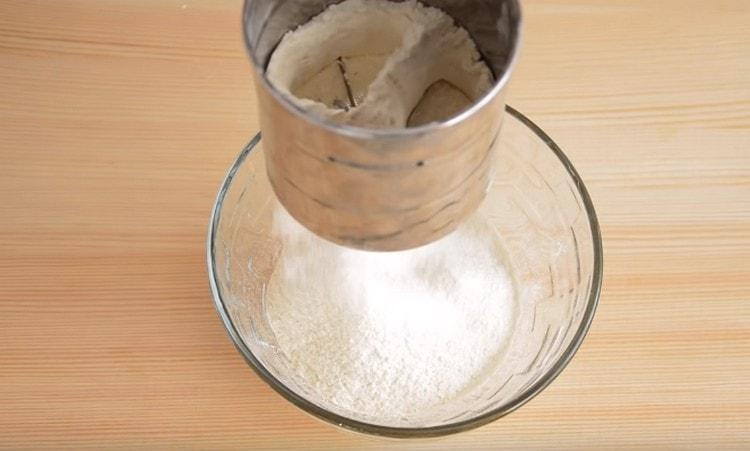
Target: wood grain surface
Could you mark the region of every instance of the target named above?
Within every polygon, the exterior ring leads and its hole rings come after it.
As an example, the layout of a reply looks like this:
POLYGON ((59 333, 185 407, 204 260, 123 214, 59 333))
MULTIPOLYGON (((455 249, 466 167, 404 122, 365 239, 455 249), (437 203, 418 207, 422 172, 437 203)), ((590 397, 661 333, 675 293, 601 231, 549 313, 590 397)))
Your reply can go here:
POLYGON ((527 0, 525 4, 527 27, 523 56, 508 101, 536 121, 556 139, 577 166, 589 186, 603 226, 606 272, 601 305, 589 336, 570 366, 546 391, 516 413, 476 431, 440 440, 397 442, 343 433, 298 411, 260 381, 233 348, 212 306, 205 267, 205 236, 209 213, 218 185, 235 155, 258 129, 250 71, 240 36, 241 0, 0 0, 0 449, 68 448, 363 449, 578 449, 591 448, 750 449, 750 2, 743 0, 527 0))

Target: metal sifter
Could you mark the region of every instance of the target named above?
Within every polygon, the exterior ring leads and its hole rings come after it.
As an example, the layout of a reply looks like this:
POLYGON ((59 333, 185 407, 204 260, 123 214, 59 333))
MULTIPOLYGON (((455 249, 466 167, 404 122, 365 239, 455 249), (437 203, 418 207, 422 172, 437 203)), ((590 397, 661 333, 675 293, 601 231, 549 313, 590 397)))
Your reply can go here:
POLYGON ((348 247, 378 251, 393 251, 413 248, 435 241, 451 232, 478 207, 485 196, 490 178, 491 156, 505 113, 505 89, 518 52, 520 36, 520 8, 517 0, 422 0, 426 5, 440 8, 468 31, 496 78, 494 87, 467 110, 445 121, 406 129, 373 130, 327 122, 302 110, 272 86, 264 73, 270 56, 284 35, 339 1, 333 0, 246 0, 243 17, 245 40, 254 68, 268 177, 279 200, 294 218, 319 236, 348 247))

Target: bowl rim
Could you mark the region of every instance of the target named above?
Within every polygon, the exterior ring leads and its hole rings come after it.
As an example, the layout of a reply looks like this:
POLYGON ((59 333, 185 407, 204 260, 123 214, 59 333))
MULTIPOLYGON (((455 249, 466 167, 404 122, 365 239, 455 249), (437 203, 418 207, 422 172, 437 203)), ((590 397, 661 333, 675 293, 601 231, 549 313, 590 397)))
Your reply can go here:
POLYGON ((231 167, 222 184, 213 207, 208 228, 207 245, 207 260, 210 288, 216 309, 233 344, 256 374, 273 389, 288 401, 305 412, 335 426, 359 433, 394 438, 422 438, 442 436, 462 432, 480 427, 509 414, 533 399, 557 378, 577 352, 589 330, 600 298, 603 275, 603 249, 600 227, 592 201, 583 181, 570 161, 557 144, 537 125, 516 109, 506 105, 506 112, 518 120, 538 136, 558 158, 574 181, 585 208, 591 230, 594 262, 591 286, 585 311, 572 341, 558 359, 537 382, 525 390, 511 402, 470 419, 444 425, 421 428, 403 428, 377 425, 348 418, 320 407, 290 389, 267 370, 246 345, 230 316, 217 281, 217 271, 215 263, 215 238, 225 197, 237 172, 246 159, 261 140, 260 132, 245 146, 231 167))

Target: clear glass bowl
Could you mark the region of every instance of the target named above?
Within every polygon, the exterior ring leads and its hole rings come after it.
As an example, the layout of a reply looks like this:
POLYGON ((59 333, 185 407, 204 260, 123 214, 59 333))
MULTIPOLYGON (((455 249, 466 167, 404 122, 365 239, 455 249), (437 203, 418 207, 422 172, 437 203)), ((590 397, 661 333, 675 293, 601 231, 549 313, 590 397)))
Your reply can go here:
POLYGON ((483 425, 514 411, 543 390, 561 372, 580 346, 593 318, 599 297, 602 278, 602 247, 599 227, 592 203, 583 183, 570 162, 556 144, 538 126, 509 106, 495 158, 495 172, 487 198, 476 214, 492 227, 501 238, 505 262, 514 281, 518 307, 515 328, 506 349, 492 373, 477 381, 476 386, 439 408, 397 421, 381 421, 365 412, 351 412, 322 397, 295 375, 288 360, 278 347, 265 308, 264 290, 278 262, 279 253, 285 242, 273 232, 273 214, 278 202, 266 177, 261 138, 257 135, 239 155, 222 186, 213 209, 208 238, 208 272, 216 307, 234 344, 256 373, 286 399, 310 414, 332 424, 359 432, 394 437, 425 437, 456 433, 483 425))

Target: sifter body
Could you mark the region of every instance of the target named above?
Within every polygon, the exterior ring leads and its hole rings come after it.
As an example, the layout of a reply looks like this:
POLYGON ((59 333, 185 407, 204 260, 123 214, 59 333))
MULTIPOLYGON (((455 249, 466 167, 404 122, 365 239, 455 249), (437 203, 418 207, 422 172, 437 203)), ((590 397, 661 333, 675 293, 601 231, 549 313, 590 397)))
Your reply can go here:
POLYGON ((517 55, 520 37, 520 9, 517 0, 431 0, 423 3, 443 10, 468 31, 497 80, 493 88, 469 109, 446 121, 408 129, 368 129, 333 123, 306 113, 272 86, 264 72, 273 51, 285 33, 308 21, 337 0, 246 0, 243 23, 247 46, 253 63, 268 177, 280 202, 296 220, 321 237, 348 247, 377 251, 405 250, 427 244, 448 234, 478 208, 486 193, 491 173, 492 153, 501 128, 505 109, 505 89, 517 55))

